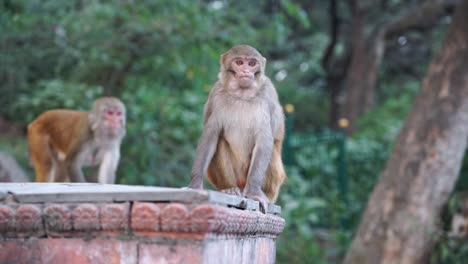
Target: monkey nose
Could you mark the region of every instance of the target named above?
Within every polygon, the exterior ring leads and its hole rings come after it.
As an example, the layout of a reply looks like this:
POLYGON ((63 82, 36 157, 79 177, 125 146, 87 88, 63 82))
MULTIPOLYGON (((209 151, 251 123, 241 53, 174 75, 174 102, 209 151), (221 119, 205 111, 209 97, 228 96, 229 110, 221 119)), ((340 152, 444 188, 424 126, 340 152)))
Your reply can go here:
POLYGON ((119 118, 115 117, 110 117, 107 119, 109 124, 111 127, 112 128, 117 128, 119 125, 119 118))

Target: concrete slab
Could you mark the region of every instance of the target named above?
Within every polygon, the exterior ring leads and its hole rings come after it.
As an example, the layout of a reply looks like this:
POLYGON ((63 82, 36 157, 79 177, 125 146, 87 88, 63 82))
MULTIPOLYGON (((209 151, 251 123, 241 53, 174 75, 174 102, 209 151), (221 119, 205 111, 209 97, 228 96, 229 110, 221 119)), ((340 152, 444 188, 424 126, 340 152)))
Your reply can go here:
MULTIPOLYGON (((95 202, 120 202, 135 201, 158 202, 177 202, 187 204, 204 204, 202 203, 214 204, 254 211, 259 211, 259 202, 241 197, 210 190, 199 190, 180 188, 174 188, 143 186, 137 186, 113 184, 83 183, 0 183, 0 201, 11 195, 17 202, 24 203, 72 203, 95 202)), ((278 215, 281 213, 281 207, 270 203, 266 213, 278 215)))

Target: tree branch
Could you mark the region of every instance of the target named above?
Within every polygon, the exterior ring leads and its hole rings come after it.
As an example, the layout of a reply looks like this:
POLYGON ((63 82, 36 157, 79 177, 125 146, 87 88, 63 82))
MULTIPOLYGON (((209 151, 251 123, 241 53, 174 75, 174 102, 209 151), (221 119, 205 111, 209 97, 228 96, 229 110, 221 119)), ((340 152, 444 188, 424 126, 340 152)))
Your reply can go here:
POLYGON ((461 1, 457 0, 433 0, 425 2, 422 6, 415 7, 410 10, 400 17, 395 20, 390 22, 383 27, 383 30, 385 30, 385 37, 390 38, 403 32, 410 30, 421 29, 425 29, 430 27, 435 24, 440 17, 446 14, 451 13, 456 4, 461 1))
POLYGON ((321 64, 323 68, 324 69, 328 72, 331 68, 331 60, 337 41, 338 33, 338 29, 339 17, 338 19, 336 0, 331 0, 330 3, 329 10, 330 16, 330 40, 329 44, 325 50, 321 59, 321 64))

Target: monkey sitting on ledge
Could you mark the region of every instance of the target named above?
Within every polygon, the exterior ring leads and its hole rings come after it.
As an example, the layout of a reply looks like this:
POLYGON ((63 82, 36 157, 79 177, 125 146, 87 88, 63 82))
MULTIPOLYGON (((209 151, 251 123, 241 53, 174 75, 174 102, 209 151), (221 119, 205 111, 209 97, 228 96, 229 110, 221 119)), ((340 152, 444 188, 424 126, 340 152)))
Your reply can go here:
POLYGON ((267 202, 275 203, 279 190, 286 177, 281 158, 281 149, 284 136, 284 114, 277 95, 276 90, 271 81, 265 74, 266 59, 253 47, 246 45, 238 45, 221 55, 218 79, 210 93, 204 109, 204 128, 197 149, 191 173, 191 181, 187 187, 202 190, 205 173, 210 181, 218 190, 227 193, 242 196, 259 201, 261 210, 266 212, 267 202))
POLYGON ((43 113, 28 125, 28 136, 29 154, 35 170, 35 182, 61 182, 65 181, 78 182, 84 182, 85 179, 81 169, 84 166, 100 165, 98 175, 98 183, 115 183, 115 175, 120 156, 120 145, 125 133, 125 106, 119 99, 112 97, 102 97, 95 101, 91 110, 86 112, 62 109, 51 110, 43 113))

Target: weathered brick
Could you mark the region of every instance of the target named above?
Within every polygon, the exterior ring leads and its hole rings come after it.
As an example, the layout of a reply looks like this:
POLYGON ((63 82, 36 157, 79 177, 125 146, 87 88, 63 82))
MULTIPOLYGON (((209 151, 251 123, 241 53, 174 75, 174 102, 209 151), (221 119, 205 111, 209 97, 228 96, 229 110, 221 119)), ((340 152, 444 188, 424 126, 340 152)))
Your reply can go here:
POLYGON ((42 263, 39 261, 41 253, 37 245, 37 239, 30 240, 24 240, 0 241, 0 263, 5 264, 19 264, 42 263))
POLYGON ((197 264, 202 263, 202 249, 200 244, 198 244, 202 242, 193 242, 195 243, 180 245, 182 244, 170 245, 146 244, 139 244, 139 259, 138 263, 141 264, 197 264))
POLYGON ((6 235, 9 230, 11 232, 12 229, 14 229, 14 212, 12 208, 6 205, 0 205, 0 232, 2 235, 6 235))
POLYGON ((61 239, 32 239, 28 240, 0 241, 0 263, 23 264, 37 263, 52 264, 119 264, 132 264, 137 263, 137 241, 127 241, 98 239, 87 241, 80 239, 61 239))
POLYGON ((137 232, 146 232, 144 231, 155 232, 160 231, 160 208, 156 203, 151 203, 135 202, 132 207, 131 220, 131 225, 132 231, 137 232))
POLYGON ((39 263, 62 264, 117 264, 121 263, 130 264, 137 263, 137 243, 133 241, 123 241, 111 239, 95 239, 90 241, 86 241, 81 239, 44 239, 39 242, 40 244, 41 258, 39 263))
POLYGON ((129 222, 129 203, 115 203, 113 204, 103 204, 100 206, 100 210, 101 226, 102 230, 107 231, 124 231, 128 230, 129 222))
POLYGON ((212 205, 202 205, 194 207, 191 211, 190 217, 191 223, 191 232, 202 233, 212 232, 219 233, 226 229, 227 223, 225 220, 228 214, 228 209, 220 206, 212 205))
POLYGON ((75 207, 72 211, 73 229, 79 231, 94 231, 100 229, 99 214, 99 210, 97 206, 93 204, 80 204, 75 207))
POLYGON ((164 207, 161 213, 161 230, 168 232, 189 232, 191 228, 190 225, 189 213, 187 207, 182 204, 174 203, 168 205, 164 207))
POLYGON ((43 211, 45 224, 46 228, 46 231, 49 236, 56 237, 68 236, 71 235, 72 225, 72 220, 71 211, 67 205, 61 204, 50 204, 46 205, 43 211))
POLYGON ((25 204, 18 207, 15 212, 15 224, 18 237, 29 237, 34 236, 39 237, 44 235, 44 228, 42 218, 41 208, 39 206, 30 204, 25 204))

